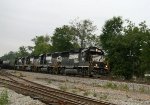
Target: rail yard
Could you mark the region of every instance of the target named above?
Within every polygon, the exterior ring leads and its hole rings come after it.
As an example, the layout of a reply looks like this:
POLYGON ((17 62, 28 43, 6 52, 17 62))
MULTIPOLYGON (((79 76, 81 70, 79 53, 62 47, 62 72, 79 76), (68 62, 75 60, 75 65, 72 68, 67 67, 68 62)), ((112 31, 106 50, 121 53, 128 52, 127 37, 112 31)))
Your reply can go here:
POLYGON ((45 103, 49 105, 49 104, 52 105, 115 105, 107 102, 101 101, 100 101, 93 99, 89 98, 74 94, 66 92, 52 88, 41 85, 30 81, 19 77, 5 72, 1 72, 0 81, 0 83, 4 85, 4 86, 17 92, 26 95, 28 95, 35 99, 35 98, 40 100, 45 103))
POLYGON ((56 105, 115 105, 113 104, 120 105, 138 105, 149 105, 150 103, 149 99, 150 95, 149 91, 150 87, 149 85, 139 84, 135 84, 133 83, 125 85, 127 83, 115 83, 112 81, 108 81, 96 79, 84 78, 66 76, 54 75, 35 73, 20 71, 15 71, 9 70, 6 72, 1 72, 0 81, 0 83, 4 86, 17 92, 31 97, 35 100, 39 100, 47 104, 56 105), (116 84, 114 88, 107 86, 109 82, 110 83, 116 84), (118 85, 122 86, 122 89, 118 87, 120 86, 118 85), (134 90, 132 90, 133 88, 134 86, 134 90))

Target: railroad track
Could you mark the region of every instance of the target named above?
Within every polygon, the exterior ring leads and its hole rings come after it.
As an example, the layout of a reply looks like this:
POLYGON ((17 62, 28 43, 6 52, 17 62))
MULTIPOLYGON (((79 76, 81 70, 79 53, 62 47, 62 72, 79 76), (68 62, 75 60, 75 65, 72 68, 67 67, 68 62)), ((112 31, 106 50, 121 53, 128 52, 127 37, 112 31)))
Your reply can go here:
POLYGON ((100 101, 86 97, 74 94, 67 92, 66 92, 56 89, 38 84, 22 78, 16 76, 6 72, 1 72, 0 75, 1 73, 0 79, 0 83, 4 85, 4 86, 17 92, 22 94, 32 96, 30 97, 38 99, 45 103, 49 105, 115 105, 107 102, 100 101))

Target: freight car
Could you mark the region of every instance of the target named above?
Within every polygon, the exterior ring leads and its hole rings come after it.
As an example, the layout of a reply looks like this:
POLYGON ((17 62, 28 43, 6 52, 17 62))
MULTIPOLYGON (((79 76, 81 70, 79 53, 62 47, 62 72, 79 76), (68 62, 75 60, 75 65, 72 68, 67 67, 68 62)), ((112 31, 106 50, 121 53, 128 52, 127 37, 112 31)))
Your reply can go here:
POLYGON ((52 74, 73 75, 91 76, 95 75, 104 74, 110 73, 109 72, 108 64, 105 61, 104 56, 104 52, 100 49, 96 47, 91 47, 87 48, 81 49, 67 51, 61 52, 57 52, 46 54, 42 54, 38 56, 34 56, 22 57, 16 59, 15 62, 15 69, 18 70, 32 71, 39 72, 47 72, 52 74))

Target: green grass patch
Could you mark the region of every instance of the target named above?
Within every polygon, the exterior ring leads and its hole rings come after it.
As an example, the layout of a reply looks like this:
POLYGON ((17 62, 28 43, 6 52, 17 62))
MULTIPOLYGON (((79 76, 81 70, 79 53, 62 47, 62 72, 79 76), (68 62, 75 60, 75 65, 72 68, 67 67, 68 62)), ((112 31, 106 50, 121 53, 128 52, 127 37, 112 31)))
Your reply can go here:
POLYGON ((108 97, 108 95, 106 94, 104 94, 99 97, 101 100, 106 100, 108 97))
POLYGON ((3 90, 0 95, 0 105, 7 105, 9 101, 8 98, 8 94, 7 90, 3 90))
POLYGON ((94 89, 93 96, 93 97, 97 97, 97 94, 94 89))
POLYGON ((59 86, 59 89, 63 91, 67 91, 67 89, 68 89, 66 85, 63 85, 59 86))
POLYGON ((87 96, 91 93, 87 90, 85 90, 83 94, 85 96, 87 96))
POLYGON ((48 80, 48 83, 51 84, 53 82, 50 80, 48 80))
POLYGON ((109 88, 114 89, 118 89, 118 86, 116 84, 109 82, 107 82, 104 86, 104 88, 109 88))
POLYGON ((118 86, 120 87, 119 88, 120 90, 129 91, 129 88, 127 84, 122 84, 118 86))

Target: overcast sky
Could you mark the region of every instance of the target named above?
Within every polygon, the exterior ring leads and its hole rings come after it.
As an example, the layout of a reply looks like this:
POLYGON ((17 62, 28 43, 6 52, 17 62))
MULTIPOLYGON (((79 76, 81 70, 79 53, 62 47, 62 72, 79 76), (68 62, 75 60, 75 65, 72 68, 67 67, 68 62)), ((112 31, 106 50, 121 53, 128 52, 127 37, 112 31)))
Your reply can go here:
POLYGON ((47 35, 52 35, 54 31, 55 28, 66 24, 69 24, 70 21, 75 19, 75 18, 79 17, 79 19, 88 19, 92 20, 97 27, 100 34, 100 31, 106 20, 111 18, 114 16, 122 16, 124 20, 125 19, 129 19, 134 22, 138 24, 140 22, 145 20, 146 21, 148 26, 150 25, 150 0, 0 0, 0 56, 1 56, 10 51, 17 51, 19 47, 25 45, 23 46, 33 45, 31 39, 35 37, 35 36, 49 34, 47 35))

